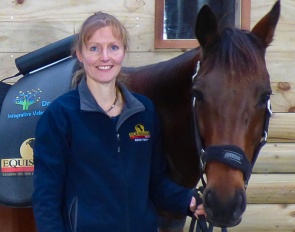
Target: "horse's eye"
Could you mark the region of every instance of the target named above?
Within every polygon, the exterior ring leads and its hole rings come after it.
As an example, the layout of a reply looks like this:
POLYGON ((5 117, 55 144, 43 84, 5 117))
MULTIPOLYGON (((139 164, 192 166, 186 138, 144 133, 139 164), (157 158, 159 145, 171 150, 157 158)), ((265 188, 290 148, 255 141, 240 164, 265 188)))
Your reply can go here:
POLYGON ((195 89, 193 92, 193 95, 199 103, 203 103, 204 101, 204 94, 200 91, 195 89))
POLYGON ((270 101, 270 97, 271 93, 265 93, 261 95, 260 100, 261 104, 266 104, 269 99, 270 101))

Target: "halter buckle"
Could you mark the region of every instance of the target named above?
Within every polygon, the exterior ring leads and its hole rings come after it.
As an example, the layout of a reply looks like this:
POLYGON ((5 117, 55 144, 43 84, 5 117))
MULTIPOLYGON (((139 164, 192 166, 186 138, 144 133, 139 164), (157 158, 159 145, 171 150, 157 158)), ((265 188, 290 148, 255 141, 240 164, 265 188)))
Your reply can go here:
POLYGON ((205 170, 206 162, 203 161, 204 154, 205 152, 203 148, 200 150, 200 168, 203 173, 205 170))
POLYGON ((273 113, 271 109, 271 104, 269 99, 267 102, 267 109, 269 116, 270 117, 271 117, 273 113))
POLYGON ((261 140, 267 142, 268 136, 268 135, 267 131, 264 130, 263 135, 263 140, 261 140))

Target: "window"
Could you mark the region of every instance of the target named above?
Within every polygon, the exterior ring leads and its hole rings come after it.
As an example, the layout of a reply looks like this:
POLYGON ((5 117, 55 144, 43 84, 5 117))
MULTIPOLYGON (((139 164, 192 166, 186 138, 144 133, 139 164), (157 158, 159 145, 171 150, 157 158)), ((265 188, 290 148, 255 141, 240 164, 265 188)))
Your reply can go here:
POLYGON ((208 4, 215 13, 221 24, 226 25, 234 26, 239 28, 248 29, 250 28, 250 16, 251 0, 155 0, 155 48, 193 48, 198 46, 198 42, 195 38, 194 31, 197 13, 204 4, 208 4))

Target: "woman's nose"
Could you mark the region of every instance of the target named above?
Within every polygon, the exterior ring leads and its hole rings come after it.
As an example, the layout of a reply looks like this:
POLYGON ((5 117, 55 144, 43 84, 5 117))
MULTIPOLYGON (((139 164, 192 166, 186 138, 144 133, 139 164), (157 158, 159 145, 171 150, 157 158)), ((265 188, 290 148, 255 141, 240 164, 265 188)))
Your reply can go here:
POLYGON ((109 56, 108 51, 107 49, 103 49, 101 53, 101 60, 104 61, 108 61, 109 60, 109 56))

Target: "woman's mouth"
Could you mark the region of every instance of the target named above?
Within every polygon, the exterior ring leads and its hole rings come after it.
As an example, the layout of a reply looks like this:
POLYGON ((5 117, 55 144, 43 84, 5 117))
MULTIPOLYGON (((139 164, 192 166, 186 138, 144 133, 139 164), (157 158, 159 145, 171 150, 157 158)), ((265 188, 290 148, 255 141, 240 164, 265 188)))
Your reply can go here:
POLYGON ((106 65, 108 66, 98 66, 98 69, 103 70, 108 70, 112 68, 112 66, 110 65, 106 65))

